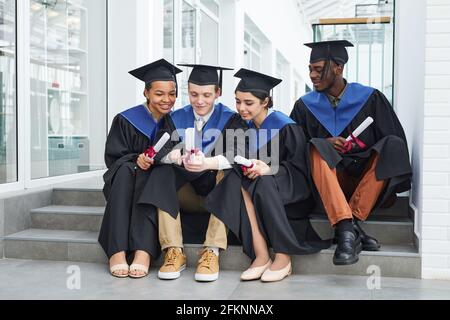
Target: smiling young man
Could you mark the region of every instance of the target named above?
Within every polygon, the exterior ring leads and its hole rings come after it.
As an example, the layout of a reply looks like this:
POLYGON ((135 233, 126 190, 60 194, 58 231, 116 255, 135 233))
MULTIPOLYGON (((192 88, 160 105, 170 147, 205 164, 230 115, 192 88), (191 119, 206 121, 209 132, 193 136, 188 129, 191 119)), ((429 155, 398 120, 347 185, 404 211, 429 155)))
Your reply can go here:
POLYGON ((300 98, 295 105, 291 118, 303 127, 306 136, 310 143, 308 150, 312 177, 314 182, 316 199, 322 202, 331 224, 335 227, 337 246, 333 259, 335 265, 348 265, 358 262, 358 255, 361 250, 378 251, 380 246, 377 240, 365 234, 358 222, 366 220, 373 209, 394 199, 396 194, 410 189, 411 170, 407 142, 403 129, 390 103, 379 90, 356 83, 349 83, 343 78, 344 67, 348 60, 347 47, 354 46, 347 41, 328 41, 305 44, 312 49, 310 61, 310 77, 315 90, 300 98), (353 132, 370 116, 374 122, 357 137, 353 136, 353 132))
MULTIPOLYGON (((153 205, 158 208, 159 230, 159 238, 162 250, 166 250, 164 262, 158 273, 159 278, 168 280, 178 278, 186 266, 186 257, 183 251, 182 223, 180 217, 180 208, 185 213, 196 213, 200 210, 206 213, 197 202, 208 195, 223 177, 223 170, 232 169, 231 165, 225 157, 223 147, 227 146, 227 139, 226 130, 245 129, 246 124, 239 115, 221 103, 214 104, 221 94, 222 70, 230 70, 225 68, 201 65, 181 65, 193 68, 188 81, 189 100, 191 104, 177 111, 166 117, 165 128, 158 134, 170 133, 173 139, 161 150, 155 159, 156 163, 163 164, 155 167, 139 202, 153 205), (190 161, 189 157, 193 145, 184 156, 179 147, 187 144, 186 131, 194 132, 195 137, 196 161, 190 161)), ((195 276, 196 281, 215 281, 219 274, 219 251, 227 249, 227 231, 225 225, 209 212, 209 223, 206 230, 202 230, 200 221, 194 220, 189 229, 193 229, 198 233, 206 234, 195 276)), ((187 226, 186 221, 192 220, 188 214, 183 216, 183 227, 187 226)))

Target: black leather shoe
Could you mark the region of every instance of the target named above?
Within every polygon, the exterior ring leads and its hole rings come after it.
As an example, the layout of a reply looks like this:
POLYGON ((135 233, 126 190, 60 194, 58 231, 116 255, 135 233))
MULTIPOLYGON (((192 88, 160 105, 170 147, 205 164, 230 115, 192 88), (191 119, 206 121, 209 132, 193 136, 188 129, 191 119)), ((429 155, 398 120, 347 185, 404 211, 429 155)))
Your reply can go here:
POLYGON ((337 246, 333 257, 333 261, 334 265, 349 265, 354 264, 359 261, 359 256, 358 256, 362 249, 361 239, 358 233, 354 233, 350 231, 344 231, 337 234, 337 246))
POLYGON ((354 221, 353 223, 355 231, 360 235, 362 246, 362 250, 367 251, 379 251, 380 247, 381 247, 377 239, 374 238, 366 234, 365 232, 359 224, 358 221, 354 221))

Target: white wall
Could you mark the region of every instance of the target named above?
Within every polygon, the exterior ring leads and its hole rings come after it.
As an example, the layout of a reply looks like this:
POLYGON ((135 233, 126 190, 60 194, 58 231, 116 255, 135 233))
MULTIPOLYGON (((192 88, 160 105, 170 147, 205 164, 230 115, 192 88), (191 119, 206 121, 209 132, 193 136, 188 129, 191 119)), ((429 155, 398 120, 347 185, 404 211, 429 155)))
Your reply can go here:
POLYGON ((425 52, 425 2, 422 0, 398 0, 396 3, 396 17, 394 71, 394 100, 393 104, 396 109, 399 118, 405 130, 409 146, 413 171, 413 181, 411 195, 411 206, 417 210, 415 220, 416 234, 420 239, 422 199, 423 133, 424 98, 425 52), (416 31, 411 32, 412 28, 416 31))
POLYGON ((98 150, 103 150, 105 143, 105 132, 107 129, 106 119, 107 109, 105 104, 107 100, 106 82, 105 84, 107 64, 104 60, 107 54, 104 35, 106 34, 106 17, 104 13, 106 8, 106 4, 102 5, 92 1, 87 1, 86 4, 89 17, 88 22, 88 59, 89 63, 88 68, 89 118, 89 163, 92 168, 102 168, 104 165, 104 153, 98 150), (95 120, 103 118, 102 124, 95 120))
POLYGON ((445 279, 450 280, 450 0, 426 0, 426 36, 425 77, 425 103, 423 169, 423 206, 422 229, 422 277, 428 279, 445 279))
POLYGON ((284 0, 279 2, 268 0, 242 0, 237 2, 244 12, 269 40, 272 48, 271 56, 272 62, 266 66, 272 68, 270 73, 275 74, 276 58, 276 51, 277 49, 288 62, 291 70, 285 78, 286 82, 283 86, 283 92, 285 92, 290 96, 286 100, 292 102, 287 105, 279 106, 275 103, 282 111, 289 114, 293 106, 293 102, 300 98, 294 96, 292 72, 295 70, 305 82, 310 83, 308 68, 310 50, 302 44, 312 41, 312 29, 305 29, 303 18, 295 2, 291 0, 284 0))
POLYGON ((125 6, 123 1, 119 0, 108 0, 108 62, 109 66, 108 73, 108 120, 110 125, 114 116, 118 113, 145 101, 143 96, 144 84, 140 81, 128 74, 129 71, 153 61, 157 55, 162 56, 162 39, 155 39, 155 28, 160 25, 153 23, 155 14, 161 4, 159 0, 155 1, 139 0, 127 0, 125 6))
POLYGON ((309 79, 308 67, 310 50, 302 44, 312 41, 312 29, 307 30, 304 28, 303 17, 300 13, 295 1, 285 0, 278 2, 271 0, 244 0, 238 2, 242 7, 244 11, 258 27, 271 42, 273 47, 277 50, 291 63, 291 67, 296 69, 304 79, 309 79))
MULTIPOLYGON (((286 96, 281 106, 275 100, 275 105, 282 111, 289 114, 295 102, 299 97, 294 96, 292 76, 294 69, 304 80, 309 82, 308 67, 309 50, 302 44, 312 40, 312 29, 305 30, 301 15, 294 1, 286 0, 280 3, 268 0, 221 0, 220 5, 221 14, 220 27, 220 49, 219 63, 225 66, 231 66, 237 70, 245 65, 243 52, 244 48, 244 33, 246 26, 246 20, 261 32, 261 37, 265 40, 261 43, 263 48, 262 57, 263 63, 262 68, 264 73, 275 75, 276 61, 276 52, 279 51, 289 64, 289 70, 284 78, 283 91, 286 96)), ((234 109, 234 90, 240 79, 233 78, 233 72, 226 72, 224 79, 224 94, 221 101, 234 109)))

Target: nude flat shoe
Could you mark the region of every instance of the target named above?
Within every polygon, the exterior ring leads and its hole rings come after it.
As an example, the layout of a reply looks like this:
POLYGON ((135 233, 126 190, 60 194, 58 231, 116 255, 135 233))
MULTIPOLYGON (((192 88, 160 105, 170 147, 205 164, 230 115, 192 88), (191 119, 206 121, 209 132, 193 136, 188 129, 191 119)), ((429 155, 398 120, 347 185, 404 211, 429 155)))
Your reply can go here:
POLYGON ((129 271, 130 269, 129 277, 136 279, 143 278, 147 276, 148 275, 149 267, 141 264, 132 264, 131 263, 129 271), (131 271, 138 271, 143 272, 143 274, 138 276, 134 275, 131 274, 131 271))
POLYGON ((270 268, 268 269, 262 274, 261 279, 262 282, 274 282, 283 280, 283 279, 292 274, 292 265, 290 261, 289 264, 284 268, 280 270, 274 271, 270 270, 270 268))
POLYGON ((125 278, 129 276, 129 268, 128 264, 117 264, 110 267, 110 272, 112 276, 119 278, 125 278), (127 271, 127 273, 125 274, 117 274, 115 273, 119 271, 127 271))
POLYGON ((241 281, 247 281, 256 280, 260 279, 264 272, 271 266, 272 262, 269 258, 269 261, 264 265, 259 267, 249 268, 242 273, 240 277, 241 281))

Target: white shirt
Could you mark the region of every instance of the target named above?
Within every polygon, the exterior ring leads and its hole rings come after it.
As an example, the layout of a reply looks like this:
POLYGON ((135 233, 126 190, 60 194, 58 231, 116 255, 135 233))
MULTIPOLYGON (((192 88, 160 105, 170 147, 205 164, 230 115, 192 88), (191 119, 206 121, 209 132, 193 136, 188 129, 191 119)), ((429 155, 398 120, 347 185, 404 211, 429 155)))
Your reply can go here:
POLYGON ((200 121, 202 120, 204 125, 208 122, 212 115, 215 109, 215 107, 213 107, 209 113, 207 115, 203 116, 198 115, 195 111, 195 109, 193 109, 194 117, 195 117, 195 121, 200 121))
MULTIPOLYGON (((204 116, 201 116, 196 113, 194 109, 193 110, 194 115, 195 119, 195 128, 199 131, 201 131, 206 124, 210 119, 213 113, 214 113, 215 107, 213 107, 209 113, 204 116)), ((221 155, 215 157, 218 161, 218 166, 217 170, 222 170, 231 169, 232 167, 230 163, 225 156, 221 155)), ((168 155, 162 159, 161 162, 165 164, 169 164, 172 163, 169 159, 169 155, 168 155)))

